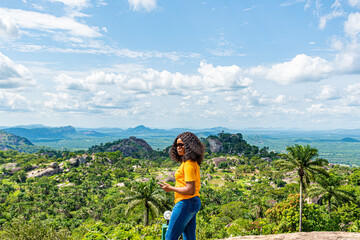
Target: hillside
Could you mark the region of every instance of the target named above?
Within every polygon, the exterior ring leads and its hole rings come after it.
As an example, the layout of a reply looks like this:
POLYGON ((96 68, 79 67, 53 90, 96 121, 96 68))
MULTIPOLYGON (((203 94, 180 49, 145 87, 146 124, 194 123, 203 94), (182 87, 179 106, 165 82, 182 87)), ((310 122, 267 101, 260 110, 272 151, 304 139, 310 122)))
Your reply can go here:
POLYGON ((137 137, 130 137, 130 138, 118 140, 113 142, 109 142, 104 144, 96 145, 92 147, 88 150, 89 153, 108 152, 113 152, 120 151, 125 156, 143 157, 148 155, 152 153, 154 151, 151 147, 145 140, 136 138, 137 137))
POLYGON ((30 150, 34 148, 34 145, 27 139, 23 137, 20 137, 10 133, 0 130, 0 150, 9 150, 9 149, 21 151, 28 150, 30 150))
MULTIPOLYGON (((174 185, 174 174, 179 165, 170 159, 167 152, 154 150, 142 139, 132 137, 93 147, 89 152, 51 151, 43 151, 33 154, 24 154, 13 151, 0 151, 0 239, 19 239, 18 235, 25 236, 37 233, 52 234, 52 237, 34 239, 161 239, 161 227, 165 220, 161 217, 164 211, 172 209, 174 201, 174 194, 161 191, 156 181, 165 181, 174 185), (145 204, 132 205, 127 197, 135 196, 135 189, 143 193, 144 188, 157 193, 160 208, 148 216, 150 225, 144 226, 145 204), (133 211, 125 211, 129 206, 134 206, 133 211)), ((204 161, 201 165, 201 195, 202 207, 197 217, 197 240, 222 239, 243 235, 249 235, 237 239, 286 239, 282 233, 292 232, 298 237, 299 209, 299 186, 297 173, 290 171, 281 172, 277 162, 281 156, 269 151, 265 148, 260 149, 247 143, 240 134, 221 133, 203 139, 208 146, 204 161)), ((323 165, 329 173, 329 184, 335 183, 334 189, 355 192, 357 197, 353 200, 333 199, 330 213, 326 199, 319 201, 307 197, 303 205, 303 232, 320 231, 359 231, 360 219, 359 197, 360 189, 360 169, 334 165, 323 165)))

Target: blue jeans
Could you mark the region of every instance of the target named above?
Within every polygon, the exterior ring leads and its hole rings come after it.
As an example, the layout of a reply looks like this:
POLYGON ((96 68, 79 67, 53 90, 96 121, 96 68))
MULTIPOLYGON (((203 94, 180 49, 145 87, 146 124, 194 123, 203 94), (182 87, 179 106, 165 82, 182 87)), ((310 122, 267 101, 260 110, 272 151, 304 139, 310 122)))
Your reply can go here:
POLYGON ((197 196, 189 199, 182 200, 175 204, 172 213, 169 223, 165 238, 167 240, 178 240, 181 234, 183 234, 183 240, 196 240, 196 213, 200 210, 201 204, 200 198, 197 196))

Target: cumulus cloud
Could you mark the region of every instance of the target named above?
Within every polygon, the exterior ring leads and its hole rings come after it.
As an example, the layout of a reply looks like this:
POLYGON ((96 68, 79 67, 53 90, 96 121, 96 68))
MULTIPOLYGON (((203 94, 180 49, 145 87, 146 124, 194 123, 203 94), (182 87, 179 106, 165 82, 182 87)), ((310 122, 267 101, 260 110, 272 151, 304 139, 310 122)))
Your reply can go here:
POLYGON ((0 111, 29 111, 31 108, 31 104, 29 100, 28 100, 23 96, 19 94, 15 93, 4 92, 0 92, 0 111))
POLYGON ((338 92, 333 86, 327 85, 325 85, 321 87, 319 95, 315 98, 322 100, 333 100, 341 98, 338 92))
POLYGON ((90 37, 88 38, 100 37, 101 35, 96 27, 90 27, 82 23, 78 22, 73 19, 69 17, 58 17, 48 14, 30 11, 26 11, 18 9, 14 9, 0 8, 0 16, 5 16, 11 19, 12 22, 16 24, 19 28, 32 29, 43 31, 61 30, 66 32, 73 36, 90 37))
POLYGON ((259 77, 274 81, 282 85, 287 85, 291 83, 297 82, 314 81, 318 81, 329 76, 335 70, 331 63, 326 60, 319 57, 311 57, 304 54, 300 54, 295 57, 291 60, 287 62, 275 64, 270 67, 260 66, 249 69, 250 76, 251 75, 259 77))
POLYGON ((353 13, 349 14, 348 18, 344 25, 344 29, 346 34, 352 37, 356 37, 360 32, 360 14, 358 11, 357 13, 353 13))
POLYGON ((356 7, 360 8, 360 0, 350 0, 348 1, 350 6, 355 7, 356 7))
POLYGON ((0 37, 7 38, 16 38, 19 34, 19 30, 14 21, 13 21, 7 16, 1 16, 0 14, 0 37))
POLYGON ((350 106, 360 106, 360 83, 356 83, 354 84, 348 85, 344 90, 346 94, 345 93, 345 97, 342 100, 345 105, 350 106))
POLYGON ((198 69, 198 73, 193 75, 188 75, 177 72, 173 73, 165 70, 159 71, 152 68, 128 72, 112 73, 107 73, 102 71, 94 72, 82 79, 76 79, 63 74, 56 79, 59 85, 59 89, 66 90, 75 90, 98 89, 98 87, 114 89, 121 89, 122 92, 133 93, 143 93, 157 95, 186 95, 186 91, 194 92, 199 91, 203 92, 228 91, 234 91, 245 88, 252 84, 252 80, 244 76, 243 71, 237 66, 215 66, 201 62, 198 69))
POLYGON ((24 66, 20 64, 15 64, 11 59, 4 55, 0 52, 0 88, 15 88, 27 85, 35 84, 33 80, 31 80, 31 75, 29 70, 24 66))
POLYGON ((205 96, 201 97, 197 102, 197 106, 198 105, 202 106, 207 104, 213 102, 209 96, 205 96))
POLYGON ((144 10, 149 12, 155 9, 157 4, 156 0, 128 0, 129 4, 130 4, 130 8, 134 11, 139 11, 144 10))
POLYGON ((79 79, 75 79, 65 74, 61 74, 56 77, 55 78, 55 83, 56 81, 58 83, 57 88, 58 91, 75 90, 76 91, 89 91, 88 87, 85 85, 83 80, 79 79))

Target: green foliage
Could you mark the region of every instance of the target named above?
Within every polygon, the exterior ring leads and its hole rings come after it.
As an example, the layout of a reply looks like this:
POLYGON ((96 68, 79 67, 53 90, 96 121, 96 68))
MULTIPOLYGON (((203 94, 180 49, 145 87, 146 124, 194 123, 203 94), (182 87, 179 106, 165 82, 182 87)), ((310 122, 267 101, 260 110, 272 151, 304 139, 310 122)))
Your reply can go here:
POLYGON ((0 239, 17 240, 64 240, 69 238, 71 234, 69 230, 65 228, 61 228, 59 229, 54 227, 50 224, 43 224, 40 220, 36 219, 31 219, 33 220, 27 221, 22 217, 17 219, 13 219, 10 223, 3 225, 3 229, 0 233, 0 239))
MULTIPOLYGON (((9 150, 0 152, 0 220, 1 238, 7 234, 17 234, 13 228, 20 220, 23 226, 21 231, 31 233, 35 228, 44 229, 38 232, 45 239, 57 239, 57 233, 72 239, 159 239, 161 235, 161 224, 166 222, 161 217, 163 211, 171 209, 173 205, 173 193, 165 194, 155 183, 154 177, 168 176, 177 169, 178 164, 165 155, 154 155, 150 157, 124 157, 121 152, 99 152, 87 157, 87 163, 74 168, 67 160, 81 156, 85 152, 55 151, 43 151, 31 154, 9 150), (39 178, 24 178, 35 165, 46 169, 51 162, 63 163, 64 170, 56 175, 39 178), (12 173, 10 166, 15 164, 23 170, 12 173), (156 201, 147 210, 145 202, 151 199, 156 201), (148 212, 148 226, 144 226, 148 212), (141 183, 146 178, 151 179, 141 183)), ((266 148, 260 149, 246 146, 246 142, 238 135, 221 134, 214 137, 228 143, 226 151, 233 151, 240 142, 242 156, 221 153, 217 155, 228 157, 230 166, 225 171, 215 169, 213 164, 207 164, 216 155, 207 153, 207 157, 201 167, 202 185, 200 192, 202 206, 197 219, 197 239, 220 239, 237 235, 266 234, 297 231, 299 223, 299 197, 294 193, 299 193, 300 187, 298 183, 286 183, 285 176, 292 181, 297 181, 299 177, 279 172, 282 168, 274 162, 265 161, 262 157, 269 155, 266 148)), ((303 231, 358 231, 360 212, 359 197, 353 202, 331 200, 334 205, 329 215, 326 204, 304 204, 303 215, 303 231)), ((336 189, 360 196, 360 188, 357 182, 357 168, 334 166, 329 175, 342 181, 336 189)), ((273 153, 270 158, 275 159, 280 157, 273 153)))

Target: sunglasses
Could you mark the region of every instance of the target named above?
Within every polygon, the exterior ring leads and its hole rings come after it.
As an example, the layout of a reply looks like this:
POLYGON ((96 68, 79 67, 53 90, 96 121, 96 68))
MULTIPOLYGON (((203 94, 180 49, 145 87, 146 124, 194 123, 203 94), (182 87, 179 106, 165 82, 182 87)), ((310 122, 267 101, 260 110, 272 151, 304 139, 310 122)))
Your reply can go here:
POLYGON ((184 147, 184 144, 183 143, 179 143, 175 146, 177 147, 181 147, 180 148, 184 147))

